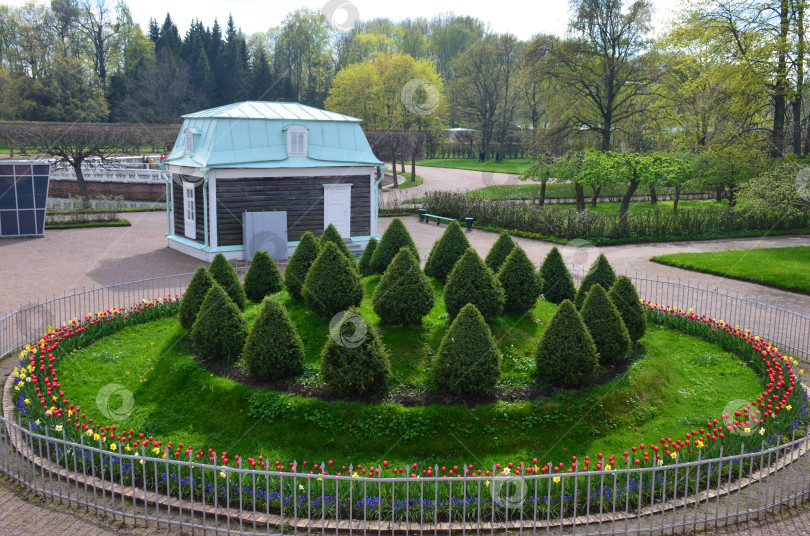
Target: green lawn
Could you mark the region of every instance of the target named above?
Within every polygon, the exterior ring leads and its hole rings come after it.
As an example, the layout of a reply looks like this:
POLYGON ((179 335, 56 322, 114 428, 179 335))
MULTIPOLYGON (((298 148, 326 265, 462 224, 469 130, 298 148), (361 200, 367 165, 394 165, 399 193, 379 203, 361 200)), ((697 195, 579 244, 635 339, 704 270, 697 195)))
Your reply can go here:
MULTIPOLYGON (((257 389, 211 373, 191 356, 185 335, 176 318, 130 327, 60 361, 60 381, 73 402, 97 418, 96 397, 101 387, 112 382, 124 385, 134 393, 135 408, 127 420, 118 424, 158 438, 248 457, 261 455, 286 462, 297 461, 376 464, 384 459, 398 466, 406 463, 473 464, 478 467, 537 457, 544 461, 570 461, 571 454, 619 453, 630 445, 677 435, 721 414, 729 400, 751 399, 761 393, 762 385, 754 373, 737 358, 714 345, 665 328, 650 326, 636 361, 626 371, 606 383, 577 392, 559 392, 550 398, 525 399, 534 373, 533 348, 557 306, 541 301, 526 319, 503 315, 491 324, 503 356, 501 390, 514 392, 516 402, 488 403, 476 406, 439 404, 408 406, 390 400, 372 404, 336 402, 257 389), (268 417, 252 417, 252 409, 268 417)), ((437 304, 420 328, 385 328, 382 338, 391 350, 394 394, 418 394, 431 391, 430 368, 435 351, 449 323, 437 283, 437 304)), ((328 319, 317 318, 283 292, 273 297, 286 305, 306 347, 306 371, 297 386, 319 388, 318 356, 327 335, 328 319)), ((371 312, 370 297, 379 276, 365 279, 364 317, 376 326, 380 320, 371 312)), ((250 323, 255 319, 258 309, 251 305, 244 314, 250 323)))
POLYGON ((494 157, 490 160, 482 163, 475 159, 433 159, 418 161, 415 163, 421 166, 447 168, 506 173, 517 174, 521 174, 534 162, 530 159, 526 158, 507 159, 499 163, 495 163, 494 157))
MULTIPOLYGON (((702 199, 698 200, 684 200, 679 202, 679 210, 693 208, 712 208, 725 209, 728 205, 727 200, 723 200, 719 202, 713 199, 702 199)), ((653 211, 657 209, 672 211, 674 202, 670 201, 659 201, 655 204, 644 201, 630 202, 629 209, 632 212, 653 211)), ((594 208, 588 202, 585 209, 602 213, 614 214, 618 215, 620 206, 620 202, 598 202, 594 208)), ((576 210, 576 204, 550 204, 546 206, 555 209, 566 210, 576 210)))
MULTIPOLYGON (((469 196, 491 199, 540 199, 542 185, 537 182, 527 182, 522 184, 506 185, 493 185, 467 192, 469 196)), ((575 198, 576 194, 574 184, 569 182, 552 182, 546 184, 546 199, 575 198)), ((610 196, 623 196, 627 188, 620 185, 602 187, 600 191, 600 200, 610 196)), ((658 195, 674 195, 674 188, 661 186, 656 188, 658 195)), ((639 188, 636 193, 640 195, 648 195, 649 191, 647 188, 639 188)), ((585 188, 585 197, 589 200, 592 193, 591 188, 585 188)))
POLYGON ((686 253, 665 255, 653 257, 651 261, 676 267, 759 283, 787 290, 810 294, 810 247, 787 247, 783 248, 770 248, 702 253, 686 253))
POLYGON ((423 178, 417 175, 415 180, 411 182, 411 173, 409 172, 402 173, 398 172, 398 185, 396 189, 402 189, 409 188, 421 185, 423 182, 423 178))

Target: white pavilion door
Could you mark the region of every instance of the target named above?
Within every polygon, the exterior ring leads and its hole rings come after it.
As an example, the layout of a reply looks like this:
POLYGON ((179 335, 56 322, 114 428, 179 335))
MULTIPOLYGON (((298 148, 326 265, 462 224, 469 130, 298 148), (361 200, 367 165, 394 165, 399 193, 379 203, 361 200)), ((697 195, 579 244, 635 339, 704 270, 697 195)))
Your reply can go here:
POLYGON ((350 238, 351 202, 351 184, 328 184, 324 186, 324 228, 326 228, 330 223, 334 225, 343 238, 350 238))

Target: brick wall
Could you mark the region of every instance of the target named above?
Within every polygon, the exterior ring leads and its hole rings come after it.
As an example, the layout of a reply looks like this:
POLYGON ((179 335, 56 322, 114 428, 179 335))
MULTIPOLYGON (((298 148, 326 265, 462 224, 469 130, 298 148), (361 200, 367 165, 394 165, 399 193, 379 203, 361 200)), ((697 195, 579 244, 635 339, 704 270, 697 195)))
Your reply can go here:
MULTIPOLYGON (((145 183, 103 182, 86 180, 89 195, 94 196, 102 195, 109 196, 122 196, 124 200, 133 201, 143 201, 161 204, 165 203, 166 197, 165 185, 157 183, 145 183)), ((55 179, 51 178, 49 188, 49 197, 56 198, 66 198, 72 195, 79 195, 78 182, 74 179, 55 179)))

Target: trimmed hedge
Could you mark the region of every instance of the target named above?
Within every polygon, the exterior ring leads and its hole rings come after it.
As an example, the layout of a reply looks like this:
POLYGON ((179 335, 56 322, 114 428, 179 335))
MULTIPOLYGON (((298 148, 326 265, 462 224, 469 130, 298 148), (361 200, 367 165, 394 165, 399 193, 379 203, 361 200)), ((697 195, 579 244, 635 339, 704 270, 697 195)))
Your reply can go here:
POLYGON ((440 239, 434 243, 425 265, 425 274, 438 280, 442 283, 446 283, 449 274, 457 262, 464 254, 470 246, 469 242, 463 230, 457 221, 452 221, 448 226, 440 239))
POLYGON ((304 351, 303 343, 283 305, 275 300, 267 297, 263 303, 260 311, 247 338, 243 352, 243 356, 249 372, 252 376, 266 380, 278 380, 297 376, 303 371, 304 351))
POLYGON ((645 334, 647 325, 646 320, 646 315, 635 287, 629 277, 621 275, 610 289, 608 295, 620 314, 629 334, 630 338, 633 342, 637 341, 645 334))
POLYGON ((303 301, 302 290, 307 273, 320 252, 320 247, 317 239, 311 232, 307 231, 302 236, 298 245, 291 256, 285 269, 285 285, 290 296, 297 301, 303 301))
POLYGON ((509 313, 525 314, 534 308, 542 291, 543 283, 539 273, 535 272, 534 266, 523 249, 515 245, 503 263, 497 277, 504 290, 505 299, 504 310, 509 313))
POLYGON ((377 285, 372 298, 373 308, 384 324, 403 325, 421 325, 422 318, 430 312, 434 305, 435 299, 433 289, 428 278, 421 270, 418 261, 408 247, 403 247, 391 262, 377 285))
POLYGON ((605 255, 600 253, 596 260, 594 261, 585 277, 582 280, 574 301, 575 306, 581 310, 588 292, 594 284, 600 284, 605 289, 610 289, 616 280, 616 276, 605 255))
POLYGON ((371 276, 374 272, 371 269, 371 260, 378 243, 375 237, 371 237, 364 250, 359 260, 358 267, 359 274, 363 277, 371 276))
POLYGON ((374 397, 387 390, 391 373, 388 352, 374 329, 362 317, 357 308, 350 308, 332 329, 321 354, 321 373, 324 380, 334 394, 341 398, 357 399, 374 397))
POLYGON ((545 300, 558 305, 567 299, 573 301, 576 295, 576 288, 574 284, 573 279, 565 264, 563 257, 556 246, 549 251, 540 269, 540 275, 543 281, 543 295, 545 300))
POLYGON ((353 261, 349 260, 334 243, 328 242, 323 245, 320 253, 313 263, 306 276, 302 292, 304 303, 318 315, 328 317, 354 306, 359 306, 363 296, 362 282, 353 261))
POLYGON ((572 302, 566 299, 562 303, 552 318, 535 351, 535 357, 537 378, 541 384, 548 384, 565 388, 572 388, 580 386, 592 376, 598 363, 598 354, 592 337, 572 302))
POLYGON ((495 340, 483 316, 473 304, 466 304, 451 324, 442 341, 435 359, 433 372, 436 383, 456 396, 468 396, 482 393, 494 387, 500 377, 500 357, 495 340))
POLYGON ((630 337, 619 312, 602 286, 597 283, 592 286, 586 298, 581 311, 582 319, 592 337, 598 353, 600 364, 605 367, 613 366, 627 355, 631 344, 630 337))
POLYGON ((255 303, 261 302, 266 296, 283 290, 283 280, 276 263, 270 256, 267 251, 261 250, 256 252, 245 276, 244 285, 245 293, 248 299, 255 303))
POLYGON ((473 248, 468 248, 452 269, 447 278, 447 283, 444 289, 444 299, 447 311, 451 318, 455 318, 462 308, 469 303, 474 304, 482 315, 489 320, 502 312, 505 299, 503 288, 498 280, 492 272, 484 263, 473 248))
POLYGON ((191 331, 191 340, 197 352, 203 357, 219 359, 223 359, 229 362, 236 359, 244 347, 248 332, 247 325, 238 307, 219 284, 215 282, 207 293, 191 331))
POLYGON ((485 263, 496 275, 509 254, 516 245, 510 236, 506 231, 503 231, 491 248, 485 259, 485 263))
POLYGON ((412 238, 402 222, 399 218, 395 218, 391 222, 381 238, 375 249, 370 262, 370 268, 373 274, 382 274, 402 247, 408 247, 417 259, 420 259, 419 252, 412 238))
POLYGON ((209 272, 215 281, 222 286, 223 290, 227 293, 240 310, 244 310, 246 303, 246 296, 245 291, 234 268, 222 253, 217 253, 208 268, 209 272))
POLYGON ((190 330, 194 323, 207 293, 210 288, 214 285, 214 280, 205 268, 199 267, 196 271, 189 284, 181 301, 178 314, 179 321, 185 330, 190 330))
POLYGON ((319 240, 320 245, 322 249, 328 242, 334 243, 343 255, 344 254, 354 265, 355 261, 354 256, 349 249, 346 243, 339 233, 334 225, 330 223, 323 232, 319 240))

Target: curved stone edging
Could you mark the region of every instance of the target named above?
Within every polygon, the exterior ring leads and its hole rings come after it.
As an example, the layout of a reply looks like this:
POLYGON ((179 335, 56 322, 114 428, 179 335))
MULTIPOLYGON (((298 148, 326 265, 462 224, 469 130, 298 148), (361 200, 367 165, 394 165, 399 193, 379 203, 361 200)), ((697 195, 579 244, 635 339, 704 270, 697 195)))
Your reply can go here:
MULTIPOLYGON (((293 524, 291 518, 283 518, 279 515, 243 511, 241 516, 238 509, 207 505, 203 509, 200 504, 160 494, 148 493, 144 490, 106 481, 96 477, 72 472, 34 453, 17 429, 6 423, 6 432, 15 450, 44 475, 53 476, 77 486, 86 486, 94 492, 109 493, 111 497, 129 500, 136 504, 150 505, 196 516, 217 516, 224 522, 228 517, 233 522, 278 527, 283 524, 300 529, 317 530, 373 530, 403 533, 414 531, 487 530, 518 530, 541 526, 532 520, 515 520, 507 522, 483 522, 479 524, 470 522, 432 523, 344 520, 339 521, 301 518, 293 524)), ((645 508, 633 513, 617 512, 613 515, 596 513, 573 517, 552 519, 542 523, 543 527, 555 528, 580 526, 628 521, 676 510, 738 492, 801 459, 810 448, 807 442, 782 459, 781 467, 767 466, 733 484, 727 483, 718 489, 706 490, 686 499, 645 508)), ((4 385, 2 401, 3 413, 9 421, 16 410, 11 389, 14 377, 9 374, 4 385)), ((729 514, 730 519, 751 515, 752 511, 729 514)), ((137 514, 118 511, 119 516, 138 518, 137 514)), ((81 503, 77 495, 72 501, 81 503)), ((302 478, 310 476, 301 474, 302 478)))

